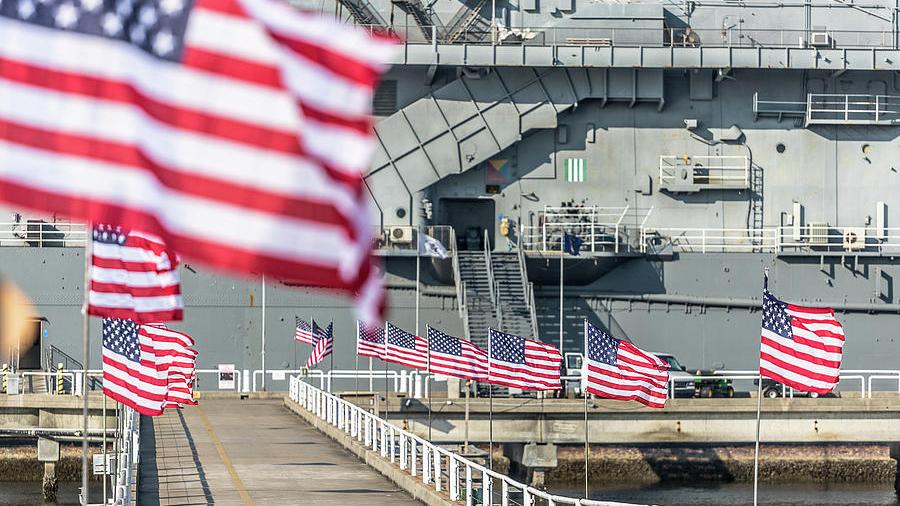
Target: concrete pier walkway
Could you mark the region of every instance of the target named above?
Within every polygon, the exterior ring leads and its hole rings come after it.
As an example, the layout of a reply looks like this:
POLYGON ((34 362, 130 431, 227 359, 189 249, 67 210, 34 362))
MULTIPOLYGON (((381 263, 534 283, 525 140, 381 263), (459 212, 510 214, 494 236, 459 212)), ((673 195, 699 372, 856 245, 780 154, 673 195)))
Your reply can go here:
POLYGON ((141 463, 138 492, 140 505, 250 505, 274 504, 335 505, 354 504, 402 506, 419 504, 375 471, 284 408, 281 399, 264 400, 210 399, 181 411, 171 410, 161 417, 142 419, 141 463))

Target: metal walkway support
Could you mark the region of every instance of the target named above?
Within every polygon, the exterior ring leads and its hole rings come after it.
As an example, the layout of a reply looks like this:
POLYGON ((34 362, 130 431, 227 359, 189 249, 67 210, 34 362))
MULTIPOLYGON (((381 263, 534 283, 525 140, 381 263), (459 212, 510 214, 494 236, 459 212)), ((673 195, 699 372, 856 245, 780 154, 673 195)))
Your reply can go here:
POLYGON ((632 105, 644 101, 663 104, 663 73, 661 69, 573 69, 551 68, 499 68, 485 74, 472 71, 377 123, 375 130, 379 142, 366 183, 383 216, 383 225, 408 225, 414 214, 410 208, 414 194, 448 176, 467 171, 514 144, 535 129, 552 129, 558 127, 558 116, 570 110, 583 100, 620 101, 632 105), (406 212, 395 212, 401 208, 406 212))

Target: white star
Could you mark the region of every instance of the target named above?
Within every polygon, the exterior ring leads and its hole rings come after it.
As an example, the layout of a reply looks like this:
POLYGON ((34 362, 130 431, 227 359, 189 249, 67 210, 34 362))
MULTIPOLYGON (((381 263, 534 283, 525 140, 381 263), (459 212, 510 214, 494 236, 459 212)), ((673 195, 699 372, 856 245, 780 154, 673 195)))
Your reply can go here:
POLYGON ((131 0, 122 0, 117 3, 116 12, 121 16, 127 16, 131 14, 133 10, 133 5, 131 0))
POLYGON ((165 56, 173 51, 175 44, 173 35, 167 31, 161 31, 154 36, 153 49, 156 54, 160 56, 165 56))
POLYGON ((66 2, 60 5, 58 8, 54 19, 57 25, 62 28, 71 28, 77 23, 79 14, 77 8, 71 3, 66 2))
POLYGON ((139 15, 139 21, 147 27, 150 27, 156 23, 158 19, 158 14, 155 8, 150 4, 145 4, 141 9, 139 15))
POLYGON ((102 0, 81 0, 81 5, 86 11, 91 12, 95 12, 102 4, 102 0))
POLYGON ((143 25, 135 24, 132 28, 130 32, 130 37, 131 41, 137 44, 141 44, 145 41, 146 35, 146 31, 143 25))
POLYGON ((182 10, 184 6, 183 0, 161 0, 160 5, 161 10, 167 15, 171 16, 176 14, 182 10))
POLYGON ((21 18, 25 19, 29 19, 34 13, 36 9, 34 3, 29 0, 21 0, 18 4, 18 13, 21 18))

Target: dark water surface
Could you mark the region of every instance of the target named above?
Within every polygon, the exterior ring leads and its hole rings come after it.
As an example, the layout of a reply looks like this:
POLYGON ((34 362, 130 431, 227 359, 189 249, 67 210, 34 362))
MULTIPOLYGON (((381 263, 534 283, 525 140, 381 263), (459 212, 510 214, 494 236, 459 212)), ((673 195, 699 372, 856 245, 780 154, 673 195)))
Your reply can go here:
MULTIPOLYGON (((24 506, 71 506, 78 505, 78 493, 80 486, 80 482, 60 482, 57 503, 45 503, 42 498, 41 489, 41 482, 6 482, 0 481, 0 505, 5 506, 9 505, 24 506)), ((91 502, 102 503, 102 490, 99 483, 91 482, 91 502), (96 494, 93 492, 101 492, 96 494)))
MULTIPOLYGON (((591 492, 591 499, 617 501, 641 504, 653 504, 663 506, 752 506, 753 490, 752 484, 735 483, 670 484, 661 483, 647 486, 607 486, 594 488, 591 492)), ((771 506, 900 506, 900 501, 893 485, 843 484, 761 484, 759 490, 759 505, 771 506)), ((583 488, 556 488, 552 492, 573 496, 583 496, 583 488)))

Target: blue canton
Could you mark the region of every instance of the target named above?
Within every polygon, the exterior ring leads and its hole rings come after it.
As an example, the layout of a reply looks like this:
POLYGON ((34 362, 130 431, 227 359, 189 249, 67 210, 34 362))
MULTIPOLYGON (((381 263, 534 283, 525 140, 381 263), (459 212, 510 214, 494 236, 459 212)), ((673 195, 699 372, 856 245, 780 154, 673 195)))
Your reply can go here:
POLYGON ((430 349, 435 352, 449 355, 462 356, 462 344, 459 338, 449 335, 428 326, 428 341, 430 349))
POLYGON ((362 340, 372 343, 380 344, 384 344, 384 331, 382 327, 372 327, 363 323, 360 323, 360 336, 362 340))
POLYGON ((124 245, 128 237, 128 233, 119 226, 105 225, 101 225, 94 226, 92 236, 94 242, 108 244, 124 245))
POLYGON ((296 328, 299 330, 307 332, 311 332, 311 328, 309 323, 299 318, 296 318, 296 328))
POLYGON ((125 42, 149 54, 164 60, 179 61, 183 53, 185 32, 193 0, 2 0, 0 4, 0 16, 18 21, 51 29, 101 37, 125 42))
POLYGON ((489 346, 491 359, 510 363, 525 364, 525 339, 521 337, 490 329, 489 332, 489 346))
POLYGON ((140 362, 140 348, 138 335, 139 325, 135 322, 130 320, 111 318, 104 318, 103 322, 102 335, 103 347, 134 362, 140 362))
POLYGON ((388 324, 387 340, 388 344, 413 350, 416 350, 415 341, 415 336, 389 323, 388 324))
POLYGON ((324 338, 329 340, 333 339, 333 322, 331 322, 327 328, 323 329, 313 320, 312 327, 312 337, 314 345, 320 340, 324 338))
POLYGON ((588 360, 607 364, 615 367, 617 363, 617 354, 620 340, 613 338, 601 329, 588 322, 587 327, 588 360))
POLYGON ((793 333, 791 323, 792 318, 786 311, 787 304, 777 299, 770 292, 766 291, 764 293, 763 307, 762 328, 787 339, 793 339, 793 333))

